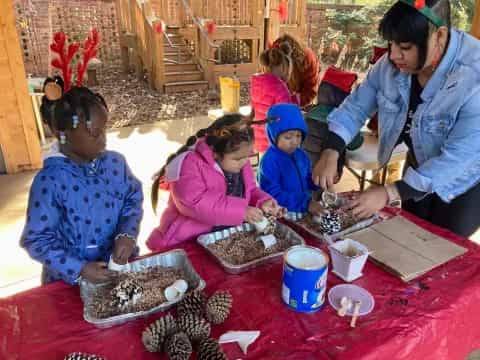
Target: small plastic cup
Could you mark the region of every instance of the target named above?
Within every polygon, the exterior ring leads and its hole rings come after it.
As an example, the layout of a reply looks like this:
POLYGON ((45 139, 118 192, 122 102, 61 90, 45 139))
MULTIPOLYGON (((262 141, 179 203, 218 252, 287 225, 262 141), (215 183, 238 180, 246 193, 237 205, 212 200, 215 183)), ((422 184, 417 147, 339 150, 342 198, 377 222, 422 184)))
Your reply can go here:
POLYGON ((323 202, 325 206, 332 207, 336 205, 337 203, 338 197, 336 193, 334 192, 330 192, 326 190, 321 194, 322 202, 323 202))
POLYGON ((173 285, 170 286, 164 289, 164 295, 167 300, 169 302, 177 300, 181 294, 173 285))
POLYGON ((119 264, 114 261, 112 256, 111 255, 108 264, 108 269, 112 271, 123 271, 127 264, 121 265, 123 264, 119 264))
POLYGON ((276 237, 272 234, 268 235, 261 236, 257 239, 261 241, 262 241, 265 248, 266 249, 270 248, 270 247, 275 245, 277 242, 277 241, 276 237))
POLYGON ((269 224, 269 222, 267 218, 265 217, 263 217, 262 221, 255 223, 254 225, 256 229, 259 233, 261 233, 266 229, 269 224))
POLYGON ((172 285, 175 289, 182 294, 186 293, 186 292, 188 289, 188 283, 184 280, 182 279, 178 279, 180 280, 176 280, 172 285))
POLYGON ((168 302, 174 301, 181 297, 188 289, 188 284, 185 280, 181 279, 180 279, 178 280, 177 280, 171 285, 164 290, 164 295, 168 302))

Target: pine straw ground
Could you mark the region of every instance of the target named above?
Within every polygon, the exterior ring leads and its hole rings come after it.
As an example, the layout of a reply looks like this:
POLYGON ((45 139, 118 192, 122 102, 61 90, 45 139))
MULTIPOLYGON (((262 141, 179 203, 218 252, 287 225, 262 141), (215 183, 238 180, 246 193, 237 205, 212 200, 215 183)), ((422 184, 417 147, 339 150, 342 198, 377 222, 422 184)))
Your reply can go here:
MULTIPOLYGON (((92 87, 93 90, 103 95, 110 109, 110 119, 108 127, 115 128, 151 123, 164 120, 181 120, 192 117, 207 115, 209 109, 220 108, 220 97, 218 89, 211 89, 207 91, 198 91, 168 94, 162 94, 150 88, 146 80, 138 80, 134 72, 123 73, 119 67, 112 67, 104 66, 97 71, 98 86, 92 87)), ((249 104, 249 84, 241 84, 241 105, 249 104)))

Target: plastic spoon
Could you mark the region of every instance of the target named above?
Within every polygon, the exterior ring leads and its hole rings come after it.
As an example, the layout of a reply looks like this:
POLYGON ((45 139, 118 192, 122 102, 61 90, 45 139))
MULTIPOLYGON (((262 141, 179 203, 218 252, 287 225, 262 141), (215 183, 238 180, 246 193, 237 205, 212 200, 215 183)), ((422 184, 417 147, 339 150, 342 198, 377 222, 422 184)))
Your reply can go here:
POLYGON ((351 320, 350 325, 352 328, 356 327, 356 320, 357 320, 361 304, 361 301, 359 300, 355 300, 353 303, 354 308, 353 309, 353 315, 351 320))
POLYGON ((344 296, 344 297, 341 298, 340 303, 341 307, 339 308, 337 312, 338 316, 343 317, 345 316, 347 311, 352 307, 352 300, 344 296))

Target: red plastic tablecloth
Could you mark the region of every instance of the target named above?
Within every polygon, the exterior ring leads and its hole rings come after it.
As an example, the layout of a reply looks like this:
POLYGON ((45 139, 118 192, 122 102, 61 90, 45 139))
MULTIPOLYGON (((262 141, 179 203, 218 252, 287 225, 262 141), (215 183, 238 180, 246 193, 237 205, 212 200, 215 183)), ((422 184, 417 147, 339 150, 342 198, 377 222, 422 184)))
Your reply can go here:
MULTIPOLYGON (((213 336, 218 337, 228 330, 261 330, 261 336, 249 348, 246 357, 235 343, 222 345, 230 359, 316 359, 354 359, 463 360, 470 351, 480 346, 480 248, 475 244, 403 213, 401 214, 428 229, 468 248, 466 254, 407 284, 394 277, 372 263, 367 263, 363 277, 354 283, 373 293, 376 303, 372 314, 360 318, 355 329, 349 328, 349 318, 339 318, 328 304, 319 312, 312 314, 297 313, 287 308, 281 301, 282 259, 240 275, 228 275, 194 242, 184 247, 197 271, 206 280, 208 294, 217 289, 228 289, 234 297, 233 311, 226 323, 213 327, 213 336)), ((151 322, 162 315, 158 314, 108 329, 99 329, 85 322, 82 317, 82 305, 77 288, 58 282, 22 293, 0 301, 0 359, 62 359, 68 352, 81 351, 105 355, 109 360, 138 359, 160 359, 159 355, 146 352, 141 341, 141 332, 151 322)), ((343 282, 333 274, 329 274, 328 288, 343 282)), ((312 245, 319 245, 313 241, 307 241, 312 245)))

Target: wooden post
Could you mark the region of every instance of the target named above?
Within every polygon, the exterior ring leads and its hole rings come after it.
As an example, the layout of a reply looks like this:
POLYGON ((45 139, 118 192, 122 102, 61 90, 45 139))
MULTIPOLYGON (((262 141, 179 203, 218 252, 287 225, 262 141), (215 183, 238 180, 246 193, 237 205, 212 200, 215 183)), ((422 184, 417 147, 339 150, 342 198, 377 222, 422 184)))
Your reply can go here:
POLYGON ((471 34, 479 39, 480 39, 480 0, 476 0, 475 11, 474 17, 472 23, 471 30, 471 34))
POLYGON ((272 9, 278 9, 278 8, 280 4, 280 0, 270 0, 270 23, 268 29, 268 37, 269 38, 265 39, 267 45, 269 41, 273 41, 272 42, 280 36, 280 21, 279 12, 277 11, 272 11, 272 9))
POLYGON ((25 70, 16 29, 14 12, 11 1, 0 1, 0 91, 1 95, 0 100, 0 148, 5 164, 6 172, 11 173, 20 171, 40 168, 42 163, 40 147, 31 100, 29 96, 25 70))
POLYGON ((144 32, 143 36, 145 40, 144 59, 148 77, 149 84, 152 89, 155 89, 155 75, 153 69, 153 55, 154 51, 153 36, 154 28, 153 30, 152 13, 150 4, 148 1, 142 3, 141 14, 142 12, 142 19, 144 23, 142 28, 144 32))
POLYGON ((264 5, 264 0, 250 0, 248 7, 251 13, 249 15, 251 18, 251 25, 257 32, 257 39, 252 39, 252 62, 254 65, 255 69, 257 69, 258 58, 261 51, 263 51, 264 37, 263 25, 264 5))
POLYGON ((304 44, 302 45, 307 45, 307 41, 306 37, 307 33, 307 23, 306 19, 307 15, 307 1, 305 0, 297 0, 297 8, 296 15, 298 20, 298 24, 297 25, 299 28, 298 35, 299 33, 299 38, 298 40, 304 44))
POLYGON ((164 92, 165 79, 164 58, 164 53, 163 38, 162 34, 158 34, 157 32, 153 31, 152 36, 153 61, 152 70, 154 78, 154 86, 156 90, 162 93, 164 92))

